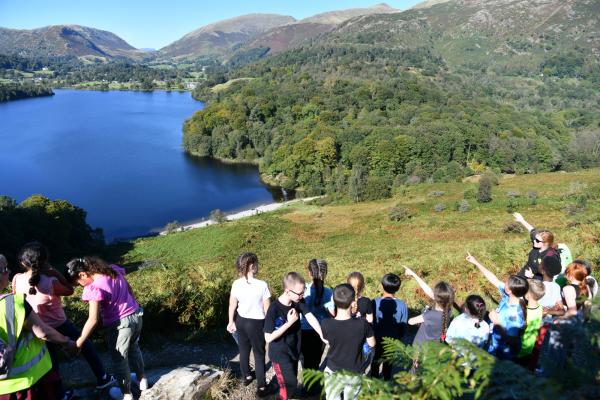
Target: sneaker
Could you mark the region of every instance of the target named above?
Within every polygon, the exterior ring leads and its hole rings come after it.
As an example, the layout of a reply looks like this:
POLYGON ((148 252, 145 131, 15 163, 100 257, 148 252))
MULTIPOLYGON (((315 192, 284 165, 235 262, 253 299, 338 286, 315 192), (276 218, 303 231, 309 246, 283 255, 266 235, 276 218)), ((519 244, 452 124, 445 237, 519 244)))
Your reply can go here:
POLYGON ((257 389, 256 393, 259 398, 263 398, 268 396, 274 392, 273 388, 268 386, 264 386, 257 389))
POLYGON ((102 380, 97 383, 96 389, 100 390, 110 386, 117 382, 114 376, 112 375, 105 374, 105 375, 102 380))
POLYGON ((139 383, 139 387, 140 391, 144 391, 148 389, 149 386, 147 378, 142 378, 139 383))
POLYGON ((253 377, 251 376, 247 376, 242 380, 242 384, 245 386, 249 386, 252 382, 253 381, 253 377))
POLYGON ((123 399, 124 400, 133 400, 133 395, 130 393, 126 394, 124 394, 123 399))

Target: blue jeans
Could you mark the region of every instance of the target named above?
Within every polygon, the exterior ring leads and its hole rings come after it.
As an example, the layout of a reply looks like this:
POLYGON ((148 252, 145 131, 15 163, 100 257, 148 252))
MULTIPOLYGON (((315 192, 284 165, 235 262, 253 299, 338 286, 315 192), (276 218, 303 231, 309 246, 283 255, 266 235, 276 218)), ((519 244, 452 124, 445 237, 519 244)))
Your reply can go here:
MULTIPOLYGON (((91 341, 87 339, 84 344, 81 351, 83 356, 92 370, 98 382, 101 381, 105 374, 105 370, 99 357, 91 341)), ((67 319, 63 324, 54 329, 73 340, 78 339, 82 333, 67 319)), ((47 342, 52 362, 53 368, 58 371, 58 356, 61 346, 47 342)))

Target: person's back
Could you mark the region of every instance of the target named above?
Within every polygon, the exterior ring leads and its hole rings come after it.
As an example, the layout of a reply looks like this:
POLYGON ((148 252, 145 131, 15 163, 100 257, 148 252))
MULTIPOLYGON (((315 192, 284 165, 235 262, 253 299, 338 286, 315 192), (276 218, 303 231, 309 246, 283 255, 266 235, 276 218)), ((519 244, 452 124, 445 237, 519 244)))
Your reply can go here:
POLYGON ((519 302, 518 298, 524 295, 528 289, 527 281, 520 276, 511 275, 508 280, 510 288, 506 287, 504 283, 499 285, 498 288, 502 296, 500 303, 496 310, 497 320, 492 328, 491 341, 488 352, 505 359, 513 359, 519 353, 521 346, 521 333, 526 324, 523 309, 519 302), (514 285, 512 282, 513 278, 515 281, 514 285))
POLYGON ((232 285, 231 293, 238 301, 237 313, 244 318, 253 319, 264 319, 265 315, 265 311, 263 305, 263 301, 271 296, 266 282, 262 280, 254 278, 248 278, 242 277, 235 280, 232 285))
POLYGON ((384 337, 388 337, 397 339, 401 339, 405 332, 408 315, 408 309, 405 302, 394 297, 379 297, 373 300, 374 318, 374 322, 373 326, 376 338, 379 340, 384 337))
POLYGON ((528 303, 526 309, 526 325, 523 333, 521 342, 522 342, 520 351, 518 355, 519 358, 528 357, 532 352, 534 348, 542 322, 543 312, 543 307, 537 302, 544 296, 545 290, 545 286, 541 281, 533 279, 528 280, 529 288, 526 297, 528 303))
POLYGON ((20 273, 13 276, 12 287, 13 293, 26 294, 26 300, 45 323, 55 328, 63 324, 67 320, 65 315, 60 296, 54 295, 53 285, 57 278, 51 277, 41 273, 39 283, 35 286, 36 294, 29 294, 30 288, 29 275, 25 273, 20 273))
MULTIPOLYGON (((333 310, 333 302, 332 298, 333 292, 331 288, 327 287, 322 288, 323 292, 321 296, 318 296, 316 287, 312 283, 308 283, 304 292, 304 302, 310 311, 317 319, 320 322, 331 317, 331 313, 333 310)), ((304 317, 301 317, 301 330, 312 330, 311 326, 304 317)))

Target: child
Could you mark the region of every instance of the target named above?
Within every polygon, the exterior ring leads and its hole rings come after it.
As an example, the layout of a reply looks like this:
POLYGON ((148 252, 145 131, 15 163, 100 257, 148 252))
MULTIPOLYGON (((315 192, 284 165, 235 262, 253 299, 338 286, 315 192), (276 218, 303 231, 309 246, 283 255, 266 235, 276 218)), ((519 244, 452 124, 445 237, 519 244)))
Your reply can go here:
POLYGON ((565 276, 568 282, 568 284, 562 288, 562 298, 564 306, 563 311, 558 313, 562 315, 556 319, 558 320, 565 320, 577 315, 579 311, 588 297, 588 287, 586 283, 587 274, 587 270, 584 265, 574 262, 569 265, 565 271, 565 276))
POLYGON ((466 299, 465 303, 462 308, 463 312, 458 316, 452 320, 446 334, 446 341, 451 344, 455 339, 465 339, 472 343, 476 346, 482 348, 486 345, 489 338, 489 324, 484 320, 486 311, 486 304, 483 298, 478 295, 469 295, 466 299))
MULTIPOLYGON (((19 254, 18 258, 21 265, 27 272, 15 274, 12 283, 12 293, 26 294, 26 300, 42 321, 64 335, 74 340, 80 336, 80 332, 67 318, 62 307, 61 296, 71 296, 74 291, 72 285, 56 270, 48 264, 48 250, 40 242, 31 242, 24 245, 19 254)), ((115 382, 114 378, 106 373, 97 353, 91 341, 86 339, 82 347, 82 353, 97 379, 97 389, 101 389, 109 386, 115 382)), ((59 347, 50 343, 48 347, 54 369, 58 371, 59 362, 58 361, 59 347)), ((71 394, 66 392, 67 397, 71 394)))
POLYGON ((300 331, 299 312, 303 315, 322 340, 322 332, 318 321, 305 304, 300 302, 304 296, 305 284, 304 278, 296 272, 288 272, 283 279, 283 294, 275 301, 271 303, 265 317, 264 332, 265 339, 269 346, 269 356, 279 384, 279 399, 285 400, 292 396, 297 386, 297 370, 300 353, 300 331))
POLYGON ((107 328, 108 345, 118 383, 124 395, 124 400, 132 399, 130 384, 131 380, 129 363, 131 363, 138 379, 140 391, 148 388, 148 383, 144 373, 144 365, 139 345, 139 340, 141 332, 143 311, 135 299, 130 286, 125 278, 125 269, 116 265, 109 265, 99 258, 86 257, 72 260, 67 264, 69 278, 83 287, 82 300, 89 303, 89 315, 81 334, 76 343, 80 349, 92 333, 101 316, 104 327, 107 328))
POLYGON ((407 324, 412 325, 421 324, 413 341, 413 346, 419 345, 426 341, 440 341, 444 342, 446 339, 446 332, 451 315, 451 311, 454 300, 454 291, 448 283, 442 281, 436 284, 433 290, 413 271, 409 267, 405 267, 406 275, 414 277, 418 284, 423 289, 427 296, 434 300, 434 308, 426 310, 423 314, 409 319, 407 324))
POLYGON ((342 391, 344 400, 356 399, 360 391, 360 377, 337 376, 335 384, 332 380, 332 373, 339 371, 346 371, 356 373, 362 373, 363 353, 363 347, 365 340, 370 348, 375 347, 375 338, 370 324, 364 319, 352 317, 351 309, 355 304, 355 292, 350 284, 340 284, 333 290, 333 298, 337 311, 335 319, 329 319, 322 321, 323 336, 329 343, 329 348, 325 373, 325 390, 327 399, 341 399, 342 391))
POLYGON ((265 342, 263 332, 265 314, 269 307, 271 294, 266 282, 255 278, 258 271, 258 260, 256 255, 252 253, 244 253, 237 258, 236 265, 239 278, 232 283, 229 305, 229 322, 226 329, 231 333, 238 332, 238 343, 240 358, 240 368, 242 373, 244 385, 249 385, 252 381, 249 362, 250 351, 252 348, 255 363, 257 384, 257 396, 263 397, 269 394, 266 384, 265 371, 265 342))
POLYGON ((561 273, 561 264, 557 261, 555 257, 545 257, 540 264, 539 268, 539 272, 543 274, 544 296, 539 299, 539 303, 543 308, 546 313, 548 309, 552 309, 561 304, 561 287, 554 281, 554 277, 561 273))
POLYGON ((529 279, 528 282, 529 289, 525 296, 527 302, 526 315, 526 327, 524 332, 523 332, 521 349, 518 355, 519 363, 526 365, 529 363, 529 358, 535 346, 542 322, 543 311, 542 306, 537 302, 545 295, 545 286, 541 281, 534 279, 529 279))
POLYGON ((401 285, 401 281, 398 275, 389 273, 383 276, 381 282, 383 290, 383 296, 373 300, 374 316, 374 321, 373 326, 375 335, 376 343, 374 358, 370 372, 372 377, 379 378, 379 368, 382 363, 382 373, 385 380, 391 380, 392 365, 382 359, 383 353, 382 340, 385 336, 395 339, 400 339, 404 336, 408 315, 408 310, 406 304, 401 300, 396 298, 395 294, 399 289, 401 285))
POLYGON ((372 324, 373 322, 373 308, 372 301, 367 297, 361 296, 365 285, 364 276, 359 272, 353 272, 347 276, 347 283, 351 285, 355 292, 355 301, 351 310, 353 317, 366 319, 366 321, 372 324))
POLYGON ((498 288, 502 297, 497 309, 489 313, 489 317, 492 323, 491 341, 487 351, 503 359, 514 359, 520 351, 521 345, 520 337, 522 330, 525 326, 525 319, 523 309, 520 302, 520 298, 524 296, 528 290, 528 284, 526 279, 520 276, 514 275, 510 275, 505 283, 501 282, 494 274, 479 263, 476 259, 468 253, 466 260, 477 267, 482 273, 492 284, 498 288))
MULTIPOLYGON (((333 311, 332 290, 324 285, 324 281, 327 274, 328 266, 326 261, 321 259, 311 259, 307 267, 312 283, 306 285, 304 292, 304 302, 308 307, 310 313, 316 317, 319 323, 328 318, 330 318, 333 311)), ((303 358, 303 369, 319 369, 325 346, 319 335, 311 326, 305 318, 301 318, 301 351, 303 358)))

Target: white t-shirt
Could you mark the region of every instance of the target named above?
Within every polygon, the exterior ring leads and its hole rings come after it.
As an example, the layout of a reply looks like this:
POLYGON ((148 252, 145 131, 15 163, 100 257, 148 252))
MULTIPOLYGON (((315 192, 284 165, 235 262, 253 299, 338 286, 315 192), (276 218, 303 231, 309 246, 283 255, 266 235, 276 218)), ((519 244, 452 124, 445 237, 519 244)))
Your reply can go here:
POLYGON ((478 329, 475 325, 476 320, 465 313, 461 313, 458 317, 454 318, 450 324, 446 333, 446 340, 449 344, 454 339, 465 339, 470 342, 479 347, 485 346, 489 336, 489 324, 485 321, 481 321, 478 329))
POLYGON ((552 308, 556 303, 561 301, 561 288, 556 282, 552 282, 544 281, 543 283, 545 287, 545 293, 543 297, 538 301, 541 306, 547 308, 552 308))
POLYGON ((238 300, 238 305, 237 312, 241 317, 251 319, 265 319, 265 314, 263 306, 263 300, 270 298, 271 296, 267 283, 264 281, 252 278, 247 279, 242 277, 234 281, 232 285, 231 294, 234 297, 238 300))

